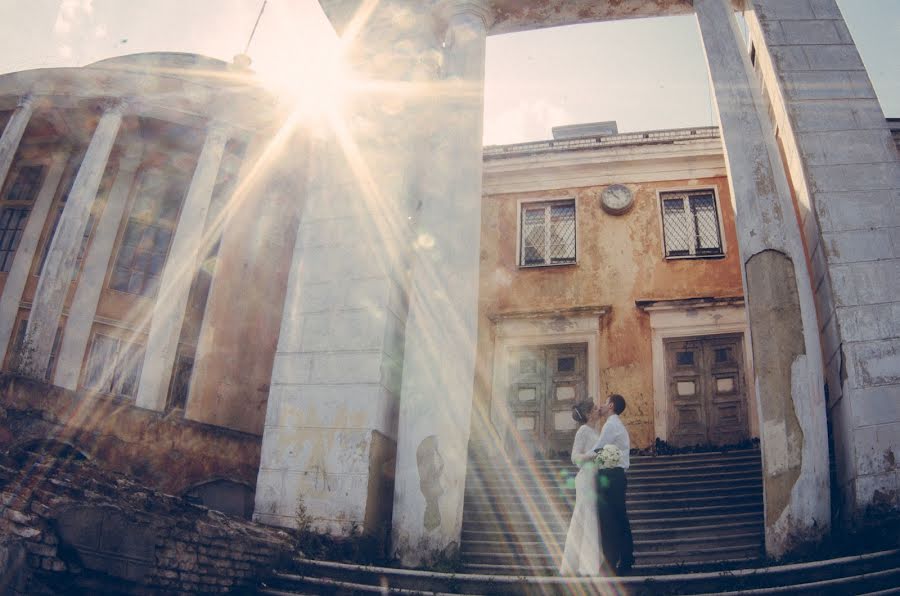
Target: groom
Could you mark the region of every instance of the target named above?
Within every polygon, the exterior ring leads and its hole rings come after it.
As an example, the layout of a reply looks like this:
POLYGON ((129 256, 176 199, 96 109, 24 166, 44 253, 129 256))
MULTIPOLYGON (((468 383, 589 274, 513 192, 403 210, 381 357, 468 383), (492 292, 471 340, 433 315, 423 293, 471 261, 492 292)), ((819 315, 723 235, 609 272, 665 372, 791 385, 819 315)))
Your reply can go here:
POLYGON ((632 533, 627 514, 625 496, 627 484, 625 472, 629 467, 630 437, 619 417, 626 407, 625 399, 620 394, 611 394, 605 404, 598 406, 601 414, 608 417, 592 450, 597 452, 607 445, 614 445, 621 451, 620 467, 599 469, 596 476, 597 508, 601 537, 602 550, 607 563, 618 575, 628 575, 634 562, 632 533))

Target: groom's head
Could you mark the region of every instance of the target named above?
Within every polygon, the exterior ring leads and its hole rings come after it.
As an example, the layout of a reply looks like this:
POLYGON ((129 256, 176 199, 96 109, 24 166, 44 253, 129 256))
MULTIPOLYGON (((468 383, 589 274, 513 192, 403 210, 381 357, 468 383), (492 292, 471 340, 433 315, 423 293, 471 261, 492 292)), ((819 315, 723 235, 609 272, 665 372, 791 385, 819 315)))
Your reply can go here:
POLYGON ((612 414, 620 415, 626 409, 626 403, 624 397, 619 394, 611 394, 608 398, 606 406, 607 415, 612 414))

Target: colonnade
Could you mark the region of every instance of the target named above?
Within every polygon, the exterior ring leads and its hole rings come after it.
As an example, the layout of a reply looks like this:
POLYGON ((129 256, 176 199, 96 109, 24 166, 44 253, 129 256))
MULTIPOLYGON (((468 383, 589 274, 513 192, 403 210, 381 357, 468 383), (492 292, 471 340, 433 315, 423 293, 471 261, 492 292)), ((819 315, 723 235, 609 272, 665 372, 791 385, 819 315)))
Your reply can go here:
MULTIPOLYGON (((53 382, 68 389, 76 390, 106 274, 111 263, 116 238, 141 161, 143 143, 137 135, 122 130, 124 117, 139 116, 123 98, 101 102, 102 110, 51 239, 30 311, 22 352, 18 358, 20 373, 44 379, 76 265, 76 256, 114 146, 122 147, 109 198, 90 245, 66 321, 53 382)), ((201 152, 185 197, 162 274, 148 328, 148 337, 136 401, 137 406, 161 412, 164 408, 191 284, 197 271, 202 233, 226 144, 233 135, 222 123, 210 121, 201 152)), ((6 355, 27 277, 36 254, 37 244, 68 157, 61 149, 54 156, 17 251, 0 300, 0 357, 6 355)), ((37 104, 51 109, 52 99, 27 94, 18 104, 0 138, 0 183, 1 187, 37 104)))

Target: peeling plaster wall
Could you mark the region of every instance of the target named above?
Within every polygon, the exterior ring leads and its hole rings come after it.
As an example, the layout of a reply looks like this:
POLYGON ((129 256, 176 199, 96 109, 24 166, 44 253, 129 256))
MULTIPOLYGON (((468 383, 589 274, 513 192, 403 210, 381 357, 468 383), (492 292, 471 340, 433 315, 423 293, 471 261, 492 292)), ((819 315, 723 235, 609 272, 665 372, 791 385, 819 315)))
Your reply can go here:
POLYGON ((123 474, 145 485, 170 494, 180 495, 190 488, 212 480, 223 479, 250 486, 254 486, 259 460, 260 445, 258 437, 185 420, 136 407, 125 400, 76 392, 18 377, 3 374, 0 378, 0 448, 5 449, 47 439, 70 444, 90 457, 102 468, 123 474))
POLYGON ((600 209, 599 196, 605 186, 565 188, 550 191, 488 195, 483 201, 482 223, 477 394, 480 411, 492 400, 506 400, 505 396, 490 396, 494 348, 494 325, 488 317, 493 314, 576 308, 580 306, 609 305, 612 310, 600 319, 599 366, 599 398, 615 391, 624 395, 629 405, 623 416, 634 447, 647 447, 654 441, 651 336, 649 316, 634 305, 636 300, 668 300, 707 296, 741 296, 743 291, 733 212, 726 178, 718 177, 633 184, 623 180, 635 193, 635 206, 626 215, 612 216, 600 209), (721 211, 725 258, 665 260, 658 191, 715 187, 721 211), (518 201, 524 199, 576 199, 577 264, 536 268, 517 267, 518 201))
POLYGON ((792 261, 785 255, 771 249, 752 256, 746 264, 748 284, 753 294, 748 296, 748 307, 751 326, 776 330, 776 335, 753 343, 754 365, 758 375, 756 380, 762 415, 761 436, 767 447, 764 453, 764 466, 770 478, 766 485, 765 503, 766 525, 771 527, 789 506, 791 493, 799 476, 802 462, 803 431, 799 423, 792 395, 792 370, 796 363, 804 361, 805 353, 799 300, 792 261))

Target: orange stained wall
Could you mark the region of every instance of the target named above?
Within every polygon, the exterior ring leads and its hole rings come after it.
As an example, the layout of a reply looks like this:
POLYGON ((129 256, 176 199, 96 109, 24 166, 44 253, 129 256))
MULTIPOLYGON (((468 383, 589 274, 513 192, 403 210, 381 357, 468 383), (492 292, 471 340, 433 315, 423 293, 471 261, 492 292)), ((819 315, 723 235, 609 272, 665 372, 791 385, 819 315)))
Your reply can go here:
POLYGON ((482 220, 477 397, 482 407, 492 399, 505 400, 505 396, 490 396, 494 347, 494 326, 488 316, 500 313, 539 311, 587 306, 608 306, 611 311, 599 320, 599 390, 601 398, 613 392, 624 395, 629 405, 622 418, 630 430, 633 447, 647 447, 654 441, 651 335, 648 315, 634 304, 638 300, 673 300, 700 297, 743 296, 734 218, 726 177, 653 183, 626 184, 635 194, 634 206, 628 213, 614 217, 599 207, 599 197, 605 186, 561 189, 550 191, 488 195, 483 199, 482 220), (691 259, 664 259, 659 191, 714 188, 720 208, 725 257, 721 258, 691 259), (518 202, 524 200, 572 199, 576 201, 577 264, 520 269, 517 264, 518 202))

